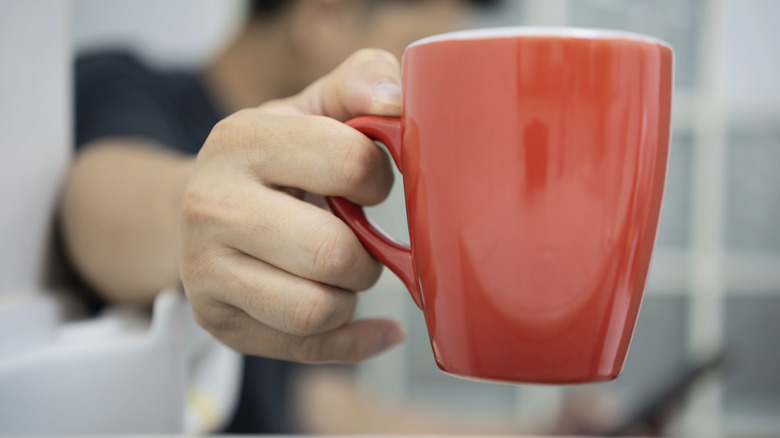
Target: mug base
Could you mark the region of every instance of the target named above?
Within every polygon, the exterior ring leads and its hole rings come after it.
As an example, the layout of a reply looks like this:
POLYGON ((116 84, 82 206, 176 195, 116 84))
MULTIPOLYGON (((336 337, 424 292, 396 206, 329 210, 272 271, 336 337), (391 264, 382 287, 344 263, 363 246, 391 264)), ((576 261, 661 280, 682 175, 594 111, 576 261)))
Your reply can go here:
POLYGON ((587 378, 573 378, 569 379, 555 378, 536 378, 532 379, 516 378, 506 378, 508 379, 499 378, 479 377, 455 373, 439 367, 442 372, 453 377, 474 382, 504 385, 541 385, 545 386, 560 385, 581 385, 607 382, 616 379, 621 374, 592 376, 587 378))

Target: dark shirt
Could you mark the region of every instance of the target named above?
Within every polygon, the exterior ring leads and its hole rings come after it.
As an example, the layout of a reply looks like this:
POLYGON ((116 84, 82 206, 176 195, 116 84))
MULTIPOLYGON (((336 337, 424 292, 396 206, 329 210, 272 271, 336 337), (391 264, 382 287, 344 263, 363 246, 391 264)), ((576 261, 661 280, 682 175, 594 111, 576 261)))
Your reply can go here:
MULTIPOLYGON (((79 57, 75 65, 75 132, 77 149, 90 142, 103 137, 122 135, 148 138, 168 147, 188 154, 197 154, 212 128, 223 116, 217 109, 198 75, 188 72, 166 72, 150 69, 130 55, 122 53, 103 53, 79 57)), ((288 390, 292 364, 286 362, 247 356, 244 360, 244 378, 237 410, 225 433, 292 433, 289 408, 288 390)))

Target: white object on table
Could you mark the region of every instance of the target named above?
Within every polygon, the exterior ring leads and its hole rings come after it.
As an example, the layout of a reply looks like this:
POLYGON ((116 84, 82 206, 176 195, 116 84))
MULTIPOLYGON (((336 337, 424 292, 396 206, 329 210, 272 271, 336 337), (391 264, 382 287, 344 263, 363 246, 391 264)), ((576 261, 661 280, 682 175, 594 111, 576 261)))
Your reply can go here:
POLYGON ((241 359, 239 355, 218 343, 195 324, 187 300, 180 292, 169 290, 161 293, 155 300, 152 317, 143 312, 120 308, 109 308, 95 318, 67 323, 60 316, 64 303, 54 295, 41 293, 3 294, 0 298, 0 433, 46 433, 69 434, 102 433, 192 433, 214 431, 230 418, 236 403, 241 377, 241 359))

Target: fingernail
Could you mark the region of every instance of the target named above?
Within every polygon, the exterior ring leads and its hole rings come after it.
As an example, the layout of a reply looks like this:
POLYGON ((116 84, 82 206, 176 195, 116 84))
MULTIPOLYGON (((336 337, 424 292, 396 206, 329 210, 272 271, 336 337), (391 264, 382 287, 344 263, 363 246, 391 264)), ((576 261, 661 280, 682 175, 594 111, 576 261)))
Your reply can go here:
POLYGON ((401 88, 399 84, 385 80, 375 83, 373 90, 374 94, 374 101, 383 104, 400 106, 401 102, 401 88))
POLYGON ((403 328, 398 326, 394 326, 386 331, 383 336, 380 351, 384 351, 389 349, 401 343, 406 337, 406 332, 403 328))

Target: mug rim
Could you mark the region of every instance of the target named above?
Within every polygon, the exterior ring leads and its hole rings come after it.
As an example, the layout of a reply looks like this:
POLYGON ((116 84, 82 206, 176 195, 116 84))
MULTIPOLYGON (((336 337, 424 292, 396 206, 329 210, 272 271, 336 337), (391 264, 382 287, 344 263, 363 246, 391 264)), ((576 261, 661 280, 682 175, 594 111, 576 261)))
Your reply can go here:
POLYGON ((437 42, 457 40, 473 40, 520 37, 557 37, 587 39, 625 40, 656 44, 667 48, 673 51, 671 44, 659 38, 635 32, 612 29, 577 27, 547 26, 515 26, 513 27, 498 27, 462 30, 435 35, 423 38, 409 44, 405 49, 437 42))

